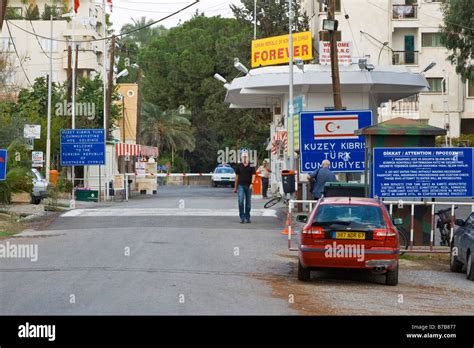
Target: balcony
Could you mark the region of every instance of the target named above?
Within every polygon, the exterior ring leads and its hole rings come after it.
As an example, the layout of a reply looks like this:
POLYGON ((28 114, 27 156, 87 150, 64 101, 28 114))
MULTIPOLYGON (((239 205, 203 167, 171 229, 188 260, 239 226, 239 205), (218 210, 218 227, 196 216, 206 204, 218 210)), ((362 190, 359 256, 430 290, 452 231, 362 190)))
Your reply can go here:
POLYGON ((403 100, 393 101, 389 100, 388 102, 382 103, 378 110, 378 121, 381 122, 389 120, 394 118, 401 117, 412 119, 420 119, 419 102, 417 101, 409 101, 403 100))
POLYGON ((419 51, 392 51, 392 64, 395 65, 418 65, 418 57, 419 51))
POLYGON ((396 20, 413 19, 417 19, 417 5, 392 5, 392 18, 396 20))

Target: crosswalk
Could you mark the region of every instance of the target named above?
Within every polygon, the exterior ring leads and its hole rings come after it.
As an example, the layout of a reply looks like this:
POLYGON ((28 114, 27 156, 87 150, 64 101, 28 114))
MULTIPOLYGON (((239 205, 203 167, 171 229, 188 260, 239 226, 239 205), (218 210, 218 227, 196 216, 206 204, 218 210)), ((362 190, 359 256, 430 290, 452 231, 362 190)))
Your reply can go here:
MULTIPOLYGON (((156 208, 119 208, 103 208, 99 209, 76 209, 62 214, 62 217, 68 218, 75 217, 138 217, 169 216, 184 216, 194 217, 199 216, 222 217, 235 217, 239 215, 238 209, 198 209, 156 208)), ((277 214, 276 210, 270 209, 252 209, 251 214, 254 217, 271 217, 276 218, 277 214)))

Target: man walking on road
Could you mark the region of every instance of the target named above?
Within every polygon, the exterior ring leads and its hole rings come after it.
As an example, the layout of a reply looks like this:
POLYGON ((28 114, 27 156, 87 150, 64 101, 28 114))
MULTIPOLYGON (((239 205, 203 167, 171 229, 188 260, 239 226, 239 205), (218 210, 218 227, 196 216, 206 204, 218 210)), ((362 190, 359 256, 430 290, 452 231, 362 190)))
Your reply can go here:
POLYGON ((337 182, 335 174, 329 169, 330 165, 329 160, 322 160, 321 167, 315 170, 315 171, 308 175, 308 181, 310 182, 314 180, 312 187, 312 193, 314 200, 320 199, 324 192, 324 187, 327 182, 337 182))
POLYGON ((251 196, 252 190, 252 186, 254 181, 256 172, 255 167, 251 166, 249 162, 249 155, 247 151, 243 151, 241 155, 242 162, 237 166, 235 172, 236 176, 235 181, 234 193, 238 192, 239 215, 242 223, 246 222, 250 224, 251 196))

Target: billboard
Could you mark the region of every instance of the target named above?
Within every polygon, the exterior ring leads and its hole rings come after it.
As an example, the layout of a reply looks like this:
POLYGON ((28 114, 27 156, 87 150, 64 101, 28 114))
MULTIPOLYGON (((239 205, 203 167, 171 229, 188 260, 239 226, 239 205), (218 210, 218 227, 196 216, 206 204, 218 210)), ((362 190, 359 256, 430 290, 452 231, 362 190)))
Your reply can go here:
POLYGON ((365 167, 365 137, 353 134, 358 129, 372 125, 372 110, 349 110, 347 111, 329 111, 301 112, 300 117, 300 173, 310 173, 319 168, 323 160, 328 159, 331 163, 331 170, 338 173, 347 172, 363 172, 365 167))
MULTIPOLYGON (((352 43, 345 41, 337 41, 338 61, 339 64, 348 65, 352 64, 352 43)), ((320 52, 319 63, 322 65, 331 65, 330 48, 330 41, 320 41, 319 46, 319 54, 320 52)))
MULTIPOLYGON (((289 63, 289 35, 281 35, 279 36, 269 37, 252 41, 252 67, 266 66, 289 63)), ((299 58, 306 60, 310 60, 313 58, 312 37, 311 32, 307 31, 308 32, 293 33, 293 47, 294 59, 299 58)))
POLYGON ((373 148, 373 154, 371 175, 372 181, 372 196, 384 198, 431 198, 454 197, 473 197, 473 148, 421 148, 373 148))
POLYGON ((66 166, 100 165, 105 165, 105 133, 104 129, 69 129, 67 130, 61 130, 61 138, 60 142, 61 150, 61 165, 66 166))

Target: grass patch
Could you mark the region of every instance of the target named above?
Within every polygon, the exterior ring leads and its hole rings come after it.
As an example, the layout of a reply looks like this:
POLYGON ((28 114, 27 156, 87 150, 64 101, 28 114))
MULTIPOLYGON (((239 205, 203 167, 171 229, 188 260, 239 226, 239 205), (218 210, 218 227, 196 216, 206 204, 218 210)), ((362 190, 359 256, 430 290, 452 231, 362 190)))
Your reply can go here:
POLYGON ((426 260, 431 259, 431 256, 429 255, 424 255, 408 254, 406 253, 402 255, 401 254, 400 259, 402 259, 416 261, 426 260))
POLYGON ((17 217, 10 216, 5 214, 1 214, 0 217, 0 238, 4 238, 12 236, 23 231, 25 227, 24 223, 17 221, 17 217))

